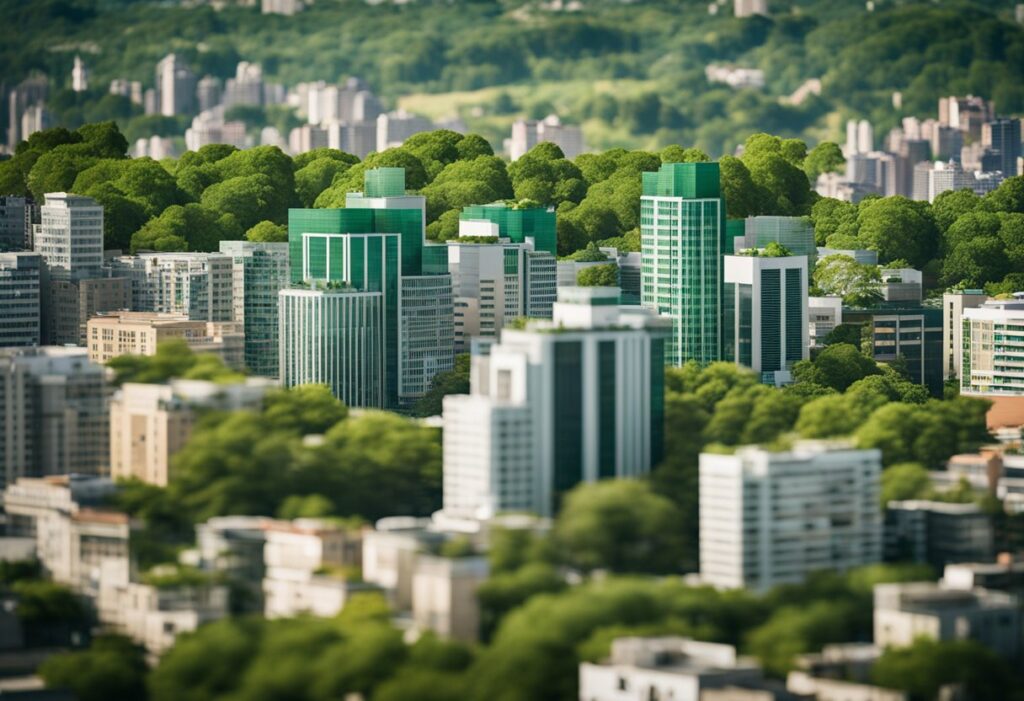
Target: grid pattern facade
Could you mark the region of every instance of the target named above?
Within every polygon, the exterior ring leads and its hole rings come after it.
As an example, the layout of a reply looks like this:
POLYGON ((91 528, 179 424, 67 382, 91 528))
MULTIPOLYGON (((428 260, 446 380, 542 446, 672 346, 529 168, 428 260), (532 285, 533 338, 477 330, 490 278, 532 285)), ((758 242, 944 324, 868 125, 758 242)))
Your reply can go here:
POLYGON ((795 255, 804 255, 808 257, 808 268, 813 270, 817 255, 813 225, 808 217, 763 216, 747 217, 744 223, 744 241, 742 245, 749 248, 763 248, 772 242, 779 243, 795 255))
POLYGON ((250 373, 259 376, 277 378, 279 369, 278 348, 278 292, 288 286, 289 276, 288 244, 282 243, 261 243, 238 241, 222 241, 221 252, 231 256, 233 267, 233 289, 234 321, 243 325, 245 340, 244 362, 250 373))
POLYGON ((844 311, 844 323, 867 323, 870 336, 870 346, 874 360, 887 363, 899 362, 904 364, 911 381, 926 386, 933 396, 941 396, 943 391, 942 366, 942 310, 937 308, 925 308, 895 309, 889 308, 876 310, 858 310, 844 311))
POLYGON ((454 345, 453 304, 451 275, 442 275, 407 277, 402 280, 402 311, 401 326, 402 350, 399 401, 403 404, 411 403, 426 393, 434 376, 439 373, 452 370, 454 366, 454 345))
POLYGON ((40 345, 40 277, 41 259, 39 255, 32 253, 9 253, 0 255, 0 347, 40 345))
POLYGON ((1024 314, 998 319, 973 318, 966 315, 963 320, 962 347, 962 368, 961 389, 966 393, 1024 395, 1024 314))
POLYGON ((53 279, 74 280, 102 275, 103 257, 103 208, 92 198, 50 192, 46 197, 46 204, 40 208, 40 224, 35 226, 34 237, 35 251, 41 254, 47 266, 49 276, 53 279))
POLYGON ((385 382, 383 360, 383 298, 380 292, 357 292, 341 290, 315 290, 287 289, 279 293, 280 380, 285 387, 313 383, 324 384, 330 387, 334 395, 350 406, 380 408, 386 407, 385 382))
POLYGON ((526 288, 524 295, 525 301, 524 315, 529 318, 551 319, 552 309, 557 297, 557 262, 554 256, 548 252, 524 251, 526 270, 525 274, 526 288))

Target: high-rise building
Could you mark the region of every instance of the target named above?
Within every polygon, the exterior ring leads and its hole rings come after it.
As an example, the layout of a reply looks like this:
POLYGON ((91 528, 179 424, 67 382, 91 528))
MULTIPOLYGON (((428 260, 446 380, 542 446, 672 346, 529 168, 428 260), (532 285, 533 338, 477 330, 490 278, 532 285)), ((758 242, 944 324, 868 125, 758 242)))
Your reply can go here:
POLYGON ((807 257, 803 255, 777 256, 756 255, 759 249, 751 249, 749 254, 724 256, 725 295, 731 300, 725 305, 735 312, 733 345, 736 363, 754 370, 765 383, 780 385, 791 380, 790 371, 794 363, 809 358, 808 290, 807 257))
POLYGON ((11 251, 31 250, 32 228, 37 207, 24 197, 10 196, 0 196, 0 252, 11 251))
POLYGON ((51 280, 46 284, 43 297, 48 302, 44 306, 42 318, 42 332, 44 343, 51 345, 62 345, 66 344, 85 345, 86 341, 88 320, 97 314, 125 310, 131 308, 131 281, 126 277, 94 277, 75 281, 51 280))
POLYGON ((672 320, 673 328, 666 350, 666 361, 673 365, 680 365, 690 359, 705 363, 719 360, 722 356, 723 329, 722 282, 722 257, 733 248, 726 245, 726 205, 721 195, 718 163, 667 163, 660 170, 643 174, 643 194, 641 199, 642 303, 672 320))
POLYGON ((290 273, 287 243, 250 242, 246 241, 220 241, 220 252, 231 257, 233 269, 233 321, 242 326, 245 336, 245 365, 249 372, 257 376, 277 378, 279 370, 278 344, 278 292, 288 286, 290 273))
POLYGON ((183 58, 171 52, 156 65, 155 86, 157 99, 159 106, 159 114, 166 116, 195 114, 196 92, 197 82, 194 74, 183 58))
POLYGON ((460 352, 468 350, 471 338, 478 337, 496 338, 506 323, 521 317, 550 318, 556 294, 555 257, 547 251, 533 251, 531 243, 513 243, 498 234, 498 225, 488 221, 475 221, 463 219, 460 223, 460 238, 448 241, 448 261, 454 305, 455 347, 460 352))
POLYGON ((533 251, 548 251, 552 256, 558 256, 556 217, 553 207, 542 207, 520 206, 503 202, 496 202, 485 205, 473 205, 464 207, 460 213, 460 221, 467 220, 471 221, 484 220, 497 224, 497 235, 514 243, 526 243, 528 239, 533 239, 533 251))
POLYGON ((813 272, 817 254, 813 225, 806 217, 766 216, 752 216, 744 219, 744 235, 733 238, 733 248, 734 252, 752 248, 763 248, 773 242, 782 245, 794 255, 808 257, 808 271, 813 272))
POLYGON ((340 382, 332 386, 361 401, 382 402, 355 406, 395 406, 413 401, 425 391, 421 376, 430 368, 452 368, 453 345, 427 347, 430 340, 452 338, 451 293, 443 294, 444 280, 411 280, 419 276, 443 277, 450 281, 444 261, 445 246, 425 246, 425 198, 405 193, 404 168, 379 168, 365 172, 364 193, 348 193, 345 209, 294 209, 289 212, 289 252, 292 284, 312 287, 289 296, 290 317, 281 316, 282 354, 287 340, 292 357, 281 359, 282 372, 291 367, 290 374, 280 376, 287 387, 303 375, 293 368, 311 367, 342 378, 338 364, 351 362, 353 358, 339 355, 349 341, 339 336, 369 328, 381 339, 375 347, 384 357, 369 362, 371 369, 379 364, 384 391, 354 390, 340 382), (321 307, 343 321, 323 332, 330 338, 316 338, 314 346, 303 346, 290 329, 290 323, 312 323, 306 314, 321 307), (357 308, 360 314, 380 314, 378 319, 354 322, 347 314, 357 308), (425 312, 412 324, 412 312, 403 312, 405 304, 425 312), (340 287, 363 296, 343 299, 336 290, 340 287), (320 350, 329 355, 313 360, 299 355, 320 350), (403 328, 415 335, 411 340, 403 335, 403 328), (411 364, 407 374, 403 366, 411 364))
POLYGON ((385 295, 383 291, 361 291, 345 287, 330 287, 313 282, 309 290, 293 287, 279 292, 279 377, 284 387, 311 383, 324 384, 331 388, 333 394, 351 407, 389 407, 384 363, 387 339, 384 327, 385 295))
POLYGON ((882 516, 879 504, 881 453, 877 450, 857 450, 816 442, 802 442, 789 451, 773 452, 756 447, 742 447, 732 455, 703 453, 700 457, 699 497, 700 505, 700 574, 703 581, 716 586, 766 590, 778 584, 802 582, 810 573, 823 569, 844 570, 882 560, 882 516))
POLYGON ((88 88, 89 71, 78 54, 75 54, 72 72, 71 76, 72 80, 72 90, 75 92, 85 92, 88 88))
POLYGON ((563 125, 557 115, 551 114, 543 120, 518 120, 512 123, 510 139, 506 143, 506 148, 512 161, 517 160, 539 143, 550 142, 559 147, 567 159, 574 159, 586 150, 585 143, 581 128, 577 125, 563 125))
POLYGON ((431 275, 403 276, 401 280, 401 313, 399 336, 401 340, 399 364, 400 370, 398 391, 400 403, 407 405, 426 394, 434 377, 439 373, 452 370, 454 366, 455 328, 453 324, 454 309, 452 277, 448 274, 431 275))
POLYGON ((223 95, 224 108, 228 109, 236 105, 263 106, 264 101, 264 85, 261 64, 246 61, 242 61, 237 64, 235 77, 227 79, 223 95))
POLYGON ((734 13, 735 17, 740 18, 750 17, 756 15, 768 16, 768 4, 767 0, 734 0, 734 13))
POLYGON ((846 308, 843 313, 844 323, 860 325, 864 336, 864 347, 874 361, 897 365, 904 369, 912 382, 924 385, 935 396, 942 396, 943 377, 942 352, 943 327, 942 320, 942 310, 933 307, 903 306, 896 303, 872 309, 846 308))
POLYGON ((108 421, 107 390, 104 368, 89 361, 85 348, 37 347, 0 349, 0 479, 7 486, 20 477, 71 474, 103 474, 106 470, 108 455, 108 421))
POLYGON ((208 75, 198 81, 197 88, 197 92, 198 108, 201 113, 212 109, 221 103, 222 99, 222 88, 220 79, 214 76, 208 75))
POLYGON ((994 168, 983 168, 983 170, 999 170, 1005 178, 1017 175, 1017 165, 1018 159, 1021 155, 1021 120, 1014 118, 1000 118, 989 122, 985 122, 982 128, 982 142, 984 146, 997 154, 998 166, 994 168))
POLYGON ((615 477, 636 477, 647 473, 661 458, 663 447, 664 397, 663 374, 665 338, 669 323, 641 308, 618 306, 618 288, 575 287, 560 290, 552 321, 530 320, 523 329, 504 329, 500 344, 480 344, 474 347, 471 394, 446 396, 444 403, 444 511, 455 518, 486 519, 502 512, 527 511, 549 516, 558 510, 563 494, 580 482, 615 477))
POLYGON ((170 459, 188 442, 195 422, 204 410, 232 410, 260 408, 265 392, 277 384, 263 378, 250 378, 244 382, 227 384, 198 380, 172 380, 165 384, 126 383, 115 393, 110 402, 110 476, 115 479, 137 479, 160 487, 168 484, 170 459))
POLYGON ((144 253, 137 256, 120 256, 109 261, 113 275, 131 280, 132 310, 186 315, 189 319, 222 322, 232 321, 235 315, 233 295, 234 283, 234 264, 232 256, 222 253, 188 252, 170 252, 166 253, 144 253))
POLYGON ((962 311, 962 343, 958 350, 961 371, 960 386, 962 394, 1000 395, 1024 396, 1024 367, 1021 367, 1020 357, 1024 350, 1024 293, 1016 293, 1013 300, 990 300, 974 308, 967 308, 962 311))
POLYGON ((943 379, 960 378, 961 374, 960 362, 963 339, 963 323, 962 318, 965 309, 975 308, 987 301, 988 297, 982 289, 971 290, 952 290, 944 293, 942 298, 943 320, 943 379))
POLYGON ((111 359, 124 354, 143 355, 155 355, 161 342, 171 339, 184 339, 194 353, 211 353, 221 358, 228 367, 242 369, 244 362, 244 337, 240 325, 230 322, 210 322, 190 320, 183 315, 148 312, 109 312, 90 318, 87 324, 87 344, 90 361, 106 364, 111 359))
POLYGON ((38 253, 26 252, 0 253, 0 347, 23 346, 38 346, 41 341, 41 325, 40 288, 41 258, 38 253))
POLYGON ((40 209, 41 222, 34 227, 34 249, 43 257, 50 280, 77 280, 102 276, 103 262, 103 207, 92 198, 60 192, 45 194, 45 203, 40 209))
POLYGON ((407 139, 418 133, 432 130, 434 126, 430 120, 424 117, 406 112, 401 110, 390 112, 377 115, 377 151, 382 152, 392 147, 399 146, 407 139))
POLYGON ((26 124, 23 118, 30 109, 35 108, 42 109, 48 96, 48 80, 45 75, 34 74, 19 83, 8 95, 8 125, 7 144, 9 152, 13 153, 19 142, 28 138, 33 130, 26 131, 25 127, 32 124, 26 124))

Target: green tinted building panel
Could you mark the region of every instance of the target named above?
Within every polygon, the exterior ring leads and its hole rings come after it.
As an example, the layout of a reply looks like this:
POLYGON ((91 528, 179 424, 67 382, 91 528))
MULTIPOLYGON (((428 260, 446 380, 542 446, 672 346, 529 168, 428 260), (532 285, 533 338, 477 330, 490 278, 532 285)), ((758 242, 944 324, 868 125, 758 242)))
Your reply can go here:
POLYGON ((780 269, 760 270, 761 296, 760 321, 761 359, 761 372, 769 371, 781 368, 781 281, 780 269))
POLYGON ((402 274, 407 275, 419 275, 422 271, 422 254, 424 243, 424 227, 423 214, 420 209, 373 209, 374 217, 374 231, 381 233, 393 233, 400 234, 402 239, 402 274))
POLYGON ((364 173, 364 194, 368 197, 384 197, 405 195, 405 169, 400 167, 381 167, 368 170, 364 173))
POLYGON ((803 331, 805 323, 803 318, 802 277, 804 273, 800 270, 790 269, 785 271, 785 293, 786 309, 785 316, 786 352, 786 366, 788 367, 794 362, 801 360, 803 356, 803 331))
POLYGON ((296 283, 303 282, 303 234, 312 233, 337 234, 350 233, 365 233, 373 231, 373 221, 372 210, 328 209, 290 209, 288 221, 289 243, 289 254, 291 269, 291 282, 296 283))
POLYGON ((720 171, 718 162, 706 163, 664 163, 659 171, 643 173, 642 178, 643 196, 680 197, 690 199, 717 198, 721 196, 720 185, 720 171))
POLYGON ((498 224, 499 236, 508 238, 515 243, 524 243, 527 237, 533 237, 536 251, 547 251, 557 256, 557 237, 556 216, 553 209, 540 207, 514 208, 503 202, 484 205, 465 206, 460 214, 460 220, 485 220, 498 224))
POLYGON ((651 465, 656 466, 661 462, 664 452, 664 427, 665 423, 664 396, 665 368, 666 361, 665 342, 663 338, 652 338, 651 343, 650 381, 651 447, 651 465))
MULTIPOLYGON (((333 281, 345 280, 346 252, 346 237, 338 236, 333 236, 328 239, 324 239, 328 242, 329 257, 327 263, 327 272, 323 279, 333 281)), ((313 274, 313 277, 319 278, 320 275, 313 274)), ((310 239, 312 243, 316 239, 310 239)))
POLYGON ((616 358, 616 342, 611 340, 599 342, 596 385, 599 389, 598 407, 599 415, 599 454, 598 473, 600 478, 610 478, 616 476, 616 420, 617 410, 616 395, 617 391, 616 358))
POLYGON ((739 364, 745 367, 752 367, 753 332, 752 285, 738 284, 736 288, 738 297, 739 313, 738 329, 736 345, 736 357, 739 364))
POLYGON ((449 273, 448 262, 448 245, 428 244, 423 245, 422 263, 423 267, 422 272, 423 275, 442 275, 449 273))
POLYGON ((519 250, 512 248, 506 248, 503 253, 504 271, 504 275, 517 275, 519 272, 519 250))
POLYGON ((583 479, 583 450, 582 345, 580 341, 559 341, 554 346, 554 367, 553 371, 555 418, 554 432, 558 439, 554 445, 554 505, 556 512, 560 505, 562 496, 583 479))

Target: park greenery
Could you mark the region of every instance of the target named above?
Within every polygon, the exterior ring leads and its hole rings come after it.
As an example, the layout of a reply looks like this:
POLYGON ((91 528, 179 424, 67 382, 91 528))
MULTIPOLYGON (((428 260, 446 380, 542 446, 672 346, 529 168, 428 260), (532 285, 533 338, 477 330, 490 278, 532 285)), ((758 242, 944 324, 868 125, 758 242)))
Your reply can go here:
MULTIPOLYGON (((267 81, 283 84, 361 76, 389 108, 399 106, 437 118, 457 116, 495 145, 516 117, 542 118, 552 112, 583 126, 589 143, 600 149, 618 145, 654 150, 670 143, 690 143, 715 156, 731 153, 750 133, 760 130, 816 141, 835 137, 845 117, 869 118, 880 133, 908 115, 934 116, 938 96, 973 93, 992 99, 1007 114, 1024 111, 1024 31, 1012 21, 1012 3, 962 2, 947 6, 921 2, 875 3, 870 11, 858 0, 800 0, 772 4, 772 17, 734 18, 726 5, 713 16, 703 1, 652 0, 641 4, 591 0, 580 13, 538 1, 363 3, 320 0, 293 17, 267 16, 248 3, 169 3, 152 0, 8 0, 2 4, 7 20, 0 29, 0 59, 10 85, 39 70, 51 78, 50 108, 58 125, 71 129, 90 122, 117 120, 131 141, 155 134, 181 137, 188 118, 142 114, 142 107, 106 90, 112 78, 139 80, 151 87, 155 63, 172 50, 184 58, 198 76, 232 77, 239 60, 261 62, 267 81), (704 68, 711 63, 763 69, 765 89, 736 89, 708 81, 704 68), (75 53, 82 55, 92 72, 89 91, 71 92, 70 72, 75 53), (801 102, 786 99, 810 79, 821 79, 821 95, 810 93, 801 102), (901 93, 900 107, 893 107, 893 92, 901 93)), ((285 132, 299 121, 285 105, 232 107, 226 116, 244 121, 253 136, 266 124, 285 132)), ((829 153, 821 152, 806 168, 810 174, 830 165, 829 153)))

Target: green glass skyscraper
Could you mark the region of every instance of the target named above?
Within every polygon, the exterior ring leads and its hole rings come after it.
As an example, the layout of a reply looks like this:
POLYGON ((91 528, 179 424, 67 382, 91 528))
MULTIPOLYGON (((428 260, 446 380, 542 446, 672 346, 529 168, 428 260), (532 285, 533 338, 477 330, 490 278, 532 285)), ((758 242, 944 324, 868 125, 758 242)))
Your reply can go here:
POLYGON ((732 248, 727 246, 725 201, 721 195, 718 163, 669 163, 662 165, 659 171, 643 173, 641 205, 641 303, 672 320, 672 334, 666 349, 666 364, 680 365, 689 360, 707 363, 723 358, 722 256, 732 248))
POLYGON ((525 243, 527 237, 533 238, 535 251, 547 251, 557 257, 557 237, 555 212, 552 208, 538 207, 521 207, 503 202, 497 202, 485 205, 475 205, 464 207, 460 214, 460 220, 486 220, 498 224, 500 238, 509 238, 512 243, 525 243))

